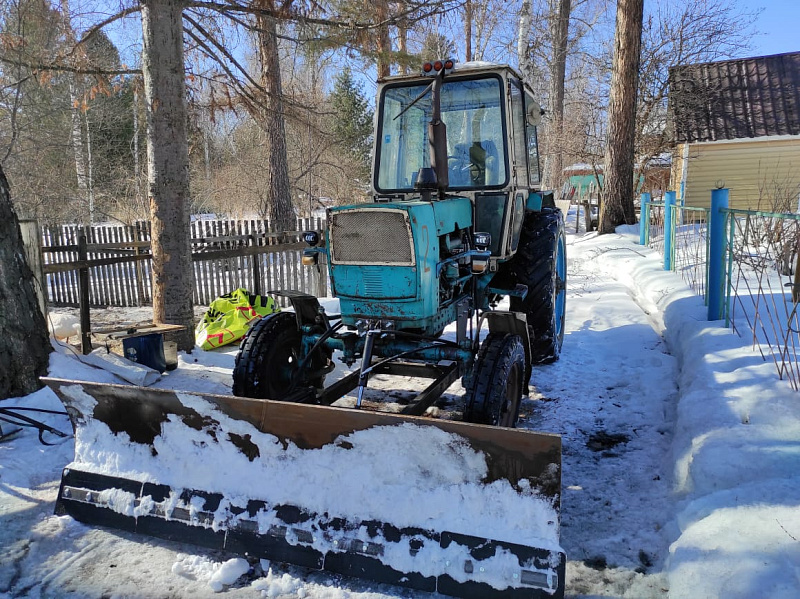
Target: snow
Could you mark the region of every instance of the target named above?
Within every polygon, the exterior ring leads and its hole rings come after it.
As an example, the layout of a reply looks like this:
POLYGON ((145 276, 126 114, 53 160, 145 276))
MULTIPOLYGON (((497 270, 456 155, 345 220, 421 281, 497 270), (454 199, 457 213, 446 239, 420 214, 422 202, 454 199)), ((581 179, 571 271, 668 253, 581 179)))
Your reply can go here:
MULTIPOLYGON (((567 329, 562 356, 556 364, 534 368, 530 397, 523 402, 520 427, 560 434, 564 445, 560 543, 568 555, 567 597, 790 598, 800 595, 800 398, 749 345, 719 322, 706 322, 702 299, 695 297, 676 274, 663 272, 659 254, 637 245, 638 229, 622 227, 616 235, 568 235, 567 329)), ((0 444, 0 597, 125 596, 321 598, 374 599, 426 596, 418 592, 267 562, 255 563, 191 546, 84 526, 67 517, 52 516, 61 468, 77 457, 73 440, 47 448, 39 444, 34 431, 29 430, 0 444)), ((418 517, 413 511, 419 504, 397 487, 392 495, 371 497, 371 487, 337 488, 324 471, 340 459, 332 445, 301 466, 315 470, 303 492, 308 500, 343 501, 398 519, 418 517)), ((166 373, 153 387, 228 394, 235 346, 214 351, 180 354, 178 370, 166 373)), ((348 467, 359 469, 358 482, 384 476, 406 460, 422 460, 441 451, 441 445, 409 453, 402 438, 391 439, 372 429, 348 467)), ((79 362, 62 344, 51 356, 50 376, 104 382, 121 382, 115 375, 79 362)), ((455 450, 454 469, 438 471, 436 475, 466 486, 480 472, 480 458, 455 450)), ((62 405, 48 389, 0 403, 56 410, 62 405)), ((512 535, 547 536, 547 530, 534 533, 524 527, 540 516, 518 517, 513 506, 499 505, 512 535)), ((108 450, 102 431, 86 431, 95 439, 78 439, 78 453, 108 450)), ((374 394, 399 395, 394 379, 376 377, 374 394)), ((109 464, 142 475, 140 457, 124 451, 124 464, 109 464)), ((256 482, 229 476, 225 483, 241 494, 251 493, 256 482)), ((221 473, 197 467, 193 483, 214 485, 221 473)), ((443 412, 456 408, 461 391, 457 384, 446 394, 443 412)), ((461 525, 481 528, 494 517, 472 515, 461 525)), ((63 416, 47 415, 45 421, 63 431, 70 426, 63 416)), ((459 513, 433 513, 456 527, 459 513)), ((122 510, 128 509, 124 495, 107 498, 122 510)), ((427 443, 409 426, 412 444, 427 443)), ((185 476, 167 469, 165 476, 185 476)))

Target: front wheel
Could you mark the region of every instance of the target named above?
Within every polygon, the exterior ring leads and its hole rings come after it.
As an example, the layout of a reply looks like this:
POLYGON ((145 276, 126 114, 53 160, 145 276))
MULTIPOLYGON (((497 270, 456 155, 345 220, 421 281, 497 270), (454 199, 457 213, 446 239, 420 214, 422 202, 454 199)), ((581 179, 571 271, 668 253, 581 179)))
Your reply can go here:
POLYGON ((243 339, 237 355, 233 372, 233 395, 262 399, 283 400, 292 390, 298 373, 301 339, 295 314, 287 312, 276 312, 259 320, 252 325, 243 339))
POLYGON ((508 333, 490 333, 481 345, 467 390, 464 420, 468 422, 508 427, 515 427, 518 419, 526 369, 525 350, 520 336, 508 333))

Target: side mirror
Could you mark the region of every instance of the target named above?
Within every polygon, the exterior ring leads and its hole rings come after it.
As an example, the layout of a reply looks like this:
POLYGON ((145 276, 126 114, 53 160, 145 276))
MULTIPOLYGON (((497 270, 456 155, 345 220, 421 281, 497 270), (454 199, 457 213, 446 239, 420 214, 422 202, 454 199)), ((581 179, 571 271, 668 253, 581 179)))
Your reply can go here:
POLYGON ((531 96, 527 94, 526 101, 526 118, 528 125, 534 126, 538 126, 541 124, 544 111, 539 103, 531 96))

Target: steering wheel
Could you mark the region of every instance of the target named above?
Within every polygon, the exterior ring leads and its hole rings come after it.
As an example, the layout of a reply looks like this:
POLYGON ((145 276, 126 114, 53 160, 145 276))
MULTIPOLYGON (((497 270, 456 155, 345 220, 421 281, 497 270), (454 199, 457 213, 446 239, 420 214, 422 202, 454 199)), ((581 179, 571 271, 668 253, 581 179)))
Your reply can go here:
POLYGON ((470 169, 471 163, 462 156, 447 155, 450 184, 453 185, 468 185, 470 178, 470 169))

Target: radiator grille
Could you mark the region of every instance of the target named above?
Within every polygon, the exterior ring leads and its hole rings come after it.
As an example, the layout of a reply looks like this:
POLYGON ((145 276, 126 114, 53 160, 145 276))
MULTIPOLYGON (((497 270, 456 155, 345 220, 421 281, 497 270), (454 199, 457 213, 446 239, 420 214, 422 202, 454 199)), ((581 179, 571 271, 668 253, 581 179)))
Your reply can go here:
POLYGON ((332 258, 333 264, 383 264, 413 266, 415 262, 412 247, 412 239, 407 214, 404 210, 355 209, 333 213, 330 227, 332 258))

